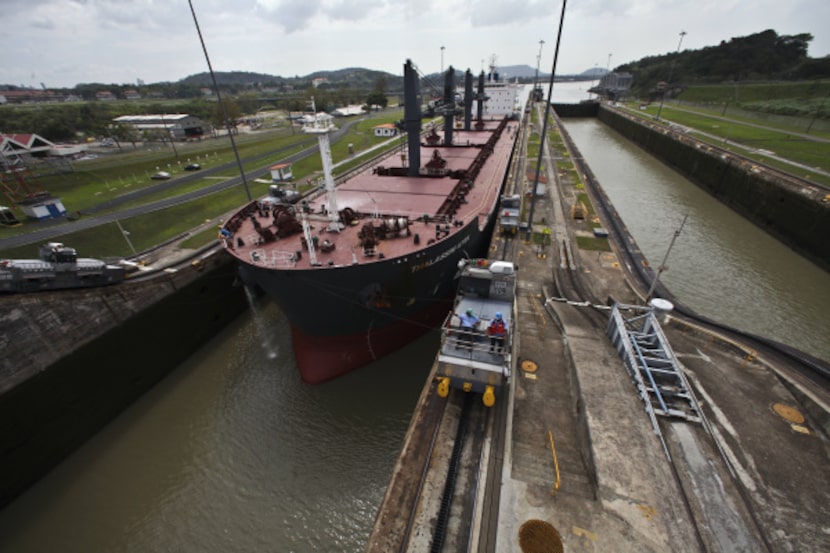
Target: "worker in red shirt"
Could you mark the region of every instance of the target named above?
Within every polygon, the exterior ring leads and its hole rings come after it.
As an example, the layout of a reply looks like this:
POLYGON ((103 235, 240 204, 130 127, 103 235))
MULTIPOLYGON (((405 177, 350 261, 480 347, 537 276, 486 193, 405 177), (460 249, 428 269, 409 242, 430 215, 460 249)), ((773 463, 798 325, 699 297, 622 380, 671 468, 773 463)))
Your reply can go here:
POLYGON ((497 312, 487 329, 488 333, 490 336, 490 350, 492 353, 497 346, 498 349, 498 353, 502 353, 504 345, 504 341, 506 334, 506 327, 501 313, 497 312))

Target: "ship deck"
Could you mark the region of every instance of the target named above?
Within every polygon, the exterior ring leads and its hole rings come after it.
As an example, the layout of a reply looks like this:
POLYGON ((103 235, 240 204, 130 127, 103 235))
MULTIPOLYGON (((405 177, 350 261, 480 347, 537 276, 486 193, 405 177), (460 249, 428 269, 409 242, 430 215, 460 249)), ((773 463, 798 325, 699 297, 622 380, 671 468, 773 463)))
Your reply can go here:
MULTIPOLYGON (((360 217, 338 232, 328 230, 327 197, 324 191, 307 198, 308 207, 306 215, 313 239, 318 239, 318 246, 327 240, 327 252, 319 247, 314 251, 318 267, 314 266, 308 250, 303 247, 303 232, 270 241, 264 239, 257 227, 276 230, 271 211, 258 209, 256 202, 244 207, 229 220, 226 227, 233 235, 224 239, 226 249, 244 263, 265 268, 299 270, 372 263, 382 260, 410 255, 432 241, 444 240, 475 220, 482 229, 496 208, 512 150, 516 124, 509 121, 498 139, 493 145, 493 151, 480 168, 474 183, 450 218, 442 210, 458 190, 459 180, 450 176, 437 177, 425 176, 413 177, 378 174, 378 168, 400 166, 400 152, 395 150, 372 166, 336 187, 338 208, 341 212, 349 207, 360 217), (366 221, 406 217, 409 221, 409 232, 397 237, 380 240, 373 252, 364 252, 358 234, 366 221), (443 232, 436 232, 437 225, 441 226, 443 232)), ((429 162, 436 153, 446 162, 445 168, 450 172, 468 170, 503 119, 484 120, 484 131, 454 130, 452 146, 435 146, 421 145, 421 167, 429 162)))

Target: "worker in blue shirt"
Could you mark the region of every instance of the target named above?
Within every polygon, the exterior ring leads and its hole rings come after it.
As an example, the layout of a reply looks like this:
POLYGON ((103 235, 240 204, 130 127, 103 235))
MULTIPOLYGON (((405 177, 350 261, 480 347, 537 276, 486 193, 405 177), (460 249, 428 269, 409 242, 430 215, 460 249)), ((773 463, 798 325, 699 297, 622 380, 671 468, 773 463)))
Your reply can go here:
POLYGON ((456 314, 459 318, 462 330, 460 334, 460 338, 463 343, 466 343, 467 350, 472 351, 472 347, 474 340, 474 334, 479 323, 480 323, 480 319, 475 315, 472 309, 467 309, 464 314, 456 314))

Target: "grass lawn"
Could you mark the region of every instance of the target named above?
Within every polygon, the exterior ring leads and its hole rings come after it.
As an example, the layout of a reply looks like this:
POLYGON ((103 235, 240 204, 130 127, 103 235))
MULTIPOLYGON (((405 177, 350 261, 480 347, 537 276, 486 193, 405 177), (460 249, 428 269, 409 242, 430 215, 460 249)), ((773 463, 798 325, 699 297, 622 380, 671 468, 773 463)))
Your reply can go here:
MULTIPOLYGON (((810 140, 799 135, 804 130, 791 126, 783 129, 780 124, 776 129, 765 121, 730 118, 724 118, 710 110, 685 106, 677 108, 665 103, 661 113, 661 118, 691 129, 691 134, 704 141, 792 174, 830 187, 830 178, 817 171, 830 172, 830 143, 810 140), (816 170, 807 169, 774 159, 770 155, 778 156, 816 170)), ((629 112, 651 120, 659 108, 653 104, 646 110, 633 109, 629 112)), ((829 135, 827 133, 812 132, 814 136, 829 135)))
POLYGON ((611 247, 607 238, 601 238, 590 236, 576 236, 576 242, 579 249, 591 251, 611 251, 611 247))
MULTIPOLYGON (((123 156, 113 155, 85 162, 84 169, 71 174, 43 179, 43 188, 60 197, 70 213, 98 204, 118 194, 158 182, 132 176, 139 168, 161 166, 172 159, 166 150, 152 154, 129 152, 123 156)), ((235 187, 197 200, 120 221, 135 249, 140 252, 203 225, 207 221, 223 217, 248 202, 243 187, 235 187)), ((278 161, 316 142, 314 138, 298 132, 294 135, 283 131, 245 135, 236 143, 246 171, 278 161)), ((67 234, 55 239, 76 248, 83 257, 124 257, 133 255, 129 245, 116 224, 111 224, 67 234)), ((352 126, 343 138, 332 144, 332 155, 334 163, 350 158, 349 143, 356 153, 387 139, 374 136, 372 126, 397 121, 402 117, 402 110, 396 109, 372 114, 352 126)), ((229 143, 218 149, 219 141, 211 141, 209 146, 180 152, 180 158, 187 153, 189 159, 208 167, 236 161, 229 143)), ((148 197, 118 208, 155 201, 202 187, 216 177, 232 178, 239 175, 234 165, 226 171, 148 197)), ((318 154, 313 154, 291 166, 301 192, 309 188, 305 181, 319 177, 322 163, 318 154)), ((186 247, 200 247, 217 238, 217 227, 198 230, 188 239, 186 247)), ((31 258, 37 256, 37 244, 0 251, 0 258, 31 258)), ((249 179, 248 184, 254 198, 266 194, 270 183, 257 183, 249 179)), ((0 227, 0 238, 20 234, 31 230, 25 222, 21 227, 11 228, 0 227)), ((362 156, 338 168, 340 172, 367 159, 362 156)), ((262 178, 270 180, 270 175, 266 174, 262 178)))

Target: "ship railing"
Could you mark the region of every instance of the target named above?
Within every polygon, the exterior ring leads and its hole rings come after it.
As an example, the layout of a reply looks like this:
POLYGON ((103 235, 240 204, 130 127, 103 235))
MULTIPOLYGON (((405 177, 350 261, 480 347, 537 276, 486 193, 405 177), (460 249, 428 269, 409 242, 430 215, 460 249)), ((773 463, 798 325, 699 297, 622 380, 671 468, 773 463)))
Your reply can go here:
POLYGON ((251 261, 255 264, 271 268, 284 267, 294 267, 296 264, 296 254, 292 252, 277 250, 272 251, 270 257, 264 249, 255 249, 250 252, 251 261))
POLYGON ((503 341, 501 351, 498 351, 498 344, 490 342, 492 337, 486 330, 473 329, 472 330, 455 325, 445 323, 443 330, 443 338, 444 344, 461 351, 489 353, 497 353, 502 355, 506 355, 510 353, 512 340, 509 334, 503 337, 503 341))
POLYGON ((296 254, 292 252, 279 250, 274 250, 276 251, 272 251, 271 261, 272 267, 294 267, 297 261, 296 254))

